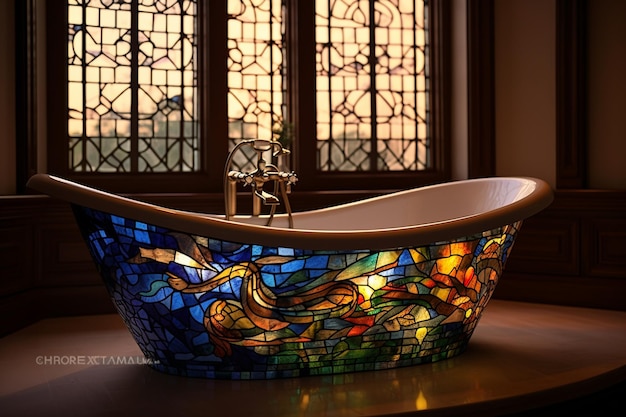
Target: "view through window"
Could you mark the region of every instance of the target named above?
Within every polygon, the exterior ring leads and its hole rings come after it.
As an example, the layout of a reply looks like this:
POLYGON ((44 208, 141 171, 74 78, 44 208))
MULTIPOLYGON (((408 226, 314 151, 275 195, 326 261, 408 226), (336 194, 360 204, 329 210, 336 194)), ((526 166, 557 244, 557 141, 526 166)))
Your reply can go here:
MULTIPOLYGON (((208 130, 200 121, 198 82, 203 73, 199 65, 198 2, 193 0, 68 0, 68 97, 69 169, 75 172, 190 172, 200 170, 202 147, 200 136, 208 130)), ((320 172, 424 170, 430 167, 428 37, 426 1, 409 0, 315 0, 314 38, 315 84, 308 93, 315 104, 316 168, 320 172)), ((227 109, 229 150, 243 139, 276 137, 281 132, 290 137, 293 110, 288 107, 288 77, 299 68, 288 68, 288 53, 299 47, 288 39, 287 22, 291 0, 242 0, 227 2, 227 109)), ((242 170, 251 162, 252 155, 245 155, 234 163, 242 170)))
POLYGON ((199 167, 199 134, 197 80, 198 69, 196 31, 197 23, 197 1, 156 1, 70 0, 68 6, 69 41, 68 48, 69 165, 73 171, 118 172, 175 172, 196 171, 199 167))
POLYGON ((318 169, 329 171, 356 171, 418 170, 428 167, 427 153, 428 145, 428 87, 426 29, 424 2, 396 0, 370 1, 347 0, 343 1, 316 0, 316 97, 318 169))

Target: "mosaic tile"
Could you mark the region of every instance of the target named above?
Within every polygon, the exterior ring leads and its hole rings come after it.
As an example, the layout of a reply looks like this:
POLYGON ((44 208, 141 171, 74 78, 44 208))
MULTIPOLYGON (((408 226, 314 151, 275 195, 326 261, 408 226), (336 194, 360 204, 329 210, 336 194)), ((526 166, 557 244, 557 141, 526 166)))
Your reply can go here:
POLYGON ((164 372, 194 377, 241 379, 263 379, 332 374, 407 366, 444 360, 462 353, 499 279, 521 222, 452 241, 423 246, 379 251, 320 251, 281 247, 268 247, 187 234, 73 205, 76 219, 113 302, 152 367, 164 372))

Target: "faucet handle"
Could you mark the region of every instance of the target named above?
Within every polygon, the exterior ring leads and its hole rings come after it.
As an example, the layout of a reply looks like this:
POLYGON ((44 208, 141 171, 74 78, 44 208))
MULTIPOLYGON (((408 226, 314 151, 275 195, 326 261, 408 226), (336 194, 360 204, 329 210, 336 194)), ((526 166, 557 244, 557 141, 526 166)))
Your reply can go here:
POLYGON ((288 184, 289 185, 295 185, 295 184, 298 180, 297 175, 293 171, 289 173, 281 171, 277 173, 279 177, 280 180, 288 184))
POLYGON ((286 185, 286 193, 290 193, 291 191, 291 186, 297 184, 295 183, 299 180, 296 173, 292 171, 288 173, 282 171, 278 173, 278 174, 280 181, 286 185))
POLYGON ((296 173, 293 171, 289 172, 291 173, 282 173, 286 178, 287 183, 290 185, 295 185, 298 180, 299 180, 296 173))
POLYGON ((233 170, 228 173, 228 177, 231 181, 238 182, 242 183, 244 186, 252 184, 254 180, 253 175, 251 174, 233 170))

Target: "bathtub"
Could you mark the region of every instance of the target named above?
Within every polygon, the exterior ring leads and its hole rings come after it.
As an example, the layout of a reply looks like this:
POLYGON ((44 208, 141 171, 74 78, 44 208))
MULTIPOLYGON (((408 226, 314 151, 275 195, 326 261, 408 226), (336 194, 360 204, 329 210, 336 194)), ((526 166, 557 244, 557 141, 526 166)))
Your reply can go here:
POLYGON ((382 369, 436 362, 463 353, 501 275, 523 220, 547 207, 552 201, 552 189, 542 180, 523 177, 501 177, 459 181, 403 191, 324 209, 293 213, 293 228, 289 228, 287 215, 276 215, 269 228, 262 217, 240 216, 226 221, 224 216, 180 211, 125 198, 42 173, 31 177, 28 187, 71 203, 77 223, 114 304, 152 368, 168 373, 193 377, 239 379, 263 379, 333 374, 382 369))

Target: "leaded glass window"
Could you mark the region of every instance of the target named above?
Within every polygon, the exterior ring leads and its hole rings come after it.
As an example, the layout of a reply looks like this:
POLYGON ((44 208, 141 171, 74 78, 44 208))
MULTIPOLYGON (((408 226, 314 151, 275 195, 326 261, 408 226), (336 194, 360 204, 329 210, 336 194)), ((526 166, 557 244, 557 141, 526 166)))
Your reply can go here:
POLYGON ((68 102, 69 170, 75 172, 123 173, 134 172, 186 172, 199 170, 199 134, 197 88, 197 53, 196 30, 197 5, 195 0, 118 1, 110 0, 70 0, 68 4, 68 102))
MULTIPOLYGON (((446 179, 446 146, 442 130, 447 123, 445 91, 441 50, 445 38, 438 35, 446 25, 441 0, 255 0, 213 1, 183 0, 67 0, 64 7, 48 9, 49 86, 48 126, 50 134, 47 163, 51 172, 110 189, 152 191, 221 191, 223 166, 229 151, 242 139, 277 137, 277 130, 289 134, 292 167, 302 178, 298 189, 367 189, 405 187, 415 183, 417 170, 422 184, 446 179)), ((234 161, 235 169, 251 170, 254 155, 240 154, 234 161)))
POLYGON ((316 0, 316 87, 317 137, 317 168, 323 171, 388 171, 425 169, 429 166, 428 155, 429 138, 427 126, 428 110, 427 33, 424 2, 409 0, 316 0))
MULTIPOLYGON (((315 0, 316 77, 315 81, 317 165, 318 171, 393 171, 422 170, 429 167, 428 97, 427 46, 427 32, 424 2, 411 0, 315 0)), ((241 139, 271 138, 275 127, 287 118, 284 102, 286 66, 285 51, 285 3, 280 0, 251 1, 229 2, 228 44, 229 58, 228 88, 229 144, 230 149, 241 139)), ((251 164, 251 155, 236 162, 240 169, 251 164)))
MULTIPOLYGON (((246 139, 272 139, 276 130, 285 117, 284 98, 286 91, 284 79, 286 67, 284 58, 285 50, 284 0, 243 0, 228 2, 228 103, 229 149, 233 148, 239 141, 246 139)), ((235 155, 234 166, 241 170, 253 170, 255 152, 247 154, 241 152, 235 155)))

